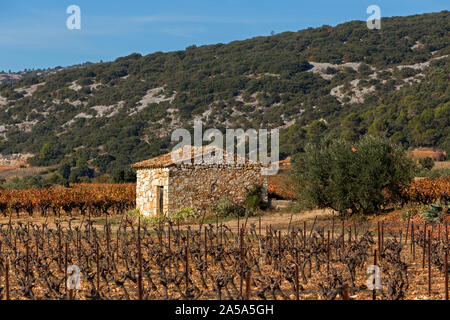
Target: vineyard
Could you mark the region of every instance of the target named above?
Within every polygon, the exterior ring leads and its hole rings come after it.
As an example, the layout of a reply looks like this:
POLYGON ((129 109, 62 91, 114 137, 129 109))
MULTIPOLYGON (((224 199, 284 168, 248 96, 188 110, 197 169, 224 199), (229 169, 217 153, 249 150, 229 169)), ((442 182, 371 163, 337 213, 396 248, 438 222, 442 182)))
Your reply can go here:
MULTIPOLYGON (((434 179, 428 178, 416 179, 411 182, 410 185, 401 189, 399 201, 404 204, 407 203, 430 204, 434 202, 441 202, 443 203, 450 202, 450 177, 447 177, 434 179)), ((286 199, 296 199, 296 191, 294 186, 289 183, 289 178, 282 175, 268 177, 268 192, 272 197, 286 199)))
POLYGON ((135 207, 136 192, 136 188, 135 184, 74 184, 70 188, 60 187, 55 187, 39 189, 15 190, 0 190, 0 212, 4 217, 14 214, 18 217, 22 212, 31 216, 38 213, 43 216, 51 215, 59 217, 62 215, 71 216, 75 214, 98 216, 108 214, 120 214, 135 207))
POLYGON ((79 226, 63 228, 57 221, 56 228, 29 223, 5 223, 0 226, 0 298, 5 299, 186 299, 274 299, 281 300, 332 299, 448 299, 448 251, 449 247, 447 223, 430 225, 411 222, 394 225, 382 222, 372 231, 369 225, 334 219, 325 225, 306 223, 299 226, 289 226, 287 231, 276 230, 270 226, 262 230, 261 223, 241 224, 238 234, 221 223, 179 229, 179 225, 163 224, 151 229, 126 216, 115 233, 108 222, 100 232, 89 223, 79 226), (368 270, 375 270, 373 266, 380 267, 379 287, 371 291, 368 270), (80 271, 80 286, 75 288, 70 285, 77 267, 80 271))
MULTIPOLYGON (((219 222, 193 225, 181 225, 162 221, 156 227, 141 223, 140 218, 126 214, 135 204, 135 184, 104 185, 77 184, 67 188, 59 187, 44 189, 16 190, 0 190, 0 210, 5 218, 0 225, 0 299, 65 299, 88 300, 111 299, 218 299, 223 300, 257 299, 262 300, 347 299, 448 299, 448 208, 444 206, 444 219, 429 221, 413 218, 407 220, 386 220, 374 225, 366 221, 355 222, 338 217, 290 224, 285 228, 269 225, 262 227, 261 218, 248 224, 238 219, 236 228, 219 222), (106 220, 99 228, 90 217, 106 220), (381 276, 368 281, 374 271, 381 276), (37 215, 44 217, 45 221, 38 224, 37 215), (80 286, 72 286, 79 275, 80 286), (121 223, 115 224, 110 221, 118 217, 121 223), (14 218, 26 217, 25 222, 14 218)), ((432 180, 416 180, 403 191, 403 203, 426 204, 449 201, 450 179, 432 180)))
MULTIPOLYGON (((70 188, 60 187, 55 187, 40 189, 12 190, 0 189, 0 214, 4 216, 16 215, 25 214, 31 216, 38 214, 42 216, 52 215, 56 217, 89 214, 93 216, 100 216, 108 214, 121 215, 126 211, 134 208, 136 195, 136 184, 74 184, 70 188)), ((401 193, 401 203, 407 203, 430 204, 434 202, 440 202, 445 203, 450 202, 450 178, 443 178, 439 179, 426 179, 414 180, 408 187, 403 189, 401 193)), ((271 177, 268 187, 268 191, 271 196, 290 199, 295 199, 295 191, 292 185, 288 185, 286 176, 271 177)))
POLYGON ((447 203, 450 202, 450 177, 445 177, 447 178, 433 179, 427 178, 414 180, 408 187, 402 190, 402 200, 404 203, 408 203, 429 204, 435 202, 447 203))

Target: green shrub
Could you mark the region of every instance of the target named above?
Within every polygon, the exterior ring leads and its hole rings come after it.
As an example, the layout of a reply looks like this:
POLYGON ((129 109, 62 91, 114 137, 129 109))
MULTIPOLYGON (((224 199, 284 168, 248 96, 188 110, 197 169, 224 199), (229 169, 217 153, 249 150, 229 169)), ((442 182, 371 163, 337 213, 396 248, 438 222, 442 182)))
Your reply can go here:
POLYGON ((161 215, 151 216, 141 216, 141 222, 147 225, 149 225, 153 227, 156 226, 160 225, 166 221, 166 216, 159 214, 161 215))
POLYGON ((127 216, 132 217, 138 217, 139 213, 140 215, 139 209, 133 209, 135 210, 131 210, 127 212, 127 216))
POLYGON ((236 204, 230 199, 226 197, 220 199, 215 203, 214 204, 212 209, 215 214, 219 217, 241 216, 244 216, 246 211, 243 207, 236 204))
POLYGON ((161 224, 161 223, 165 222, 166 218, 164 215, 151 216, 147 216, 141 215, 139 209, 135 209, 127 212, 127 216, 134 220, 135 223, 137 223, 140 216, 140 221, 142 225, 156 226, 161 224))
POLYGON ((443 220, 443 215, 447 213, 444 209, 444 208, 448 207, 437 203, 430 204, 432 205, 427 206, 426 210, 422 213, 422 217, 424 217, 428 222, 432 223, 436 223, 443 220))
POLYGON ((188 221, 192 219, 198 218, 198 214, 197 210, 191 207, 185 207, 175 212, 169 213, 167 218, 172 222, 175 222, 180 221, 178 222, 188 221))
POLYGON ((419 160, 419 164, 422 169, 430 170, 432 169, 434 165, 434 161, 433 159, 429 157, 424 157, 426 158, 420 158, 419 160))
POLYGON ((247 214, 253 215, 257 210, 262 209, 267 209, 268 205, 262 198, 263 189, 261 185, 255 185, 252 189, 247 192, 246 200, 245 201, 245 205, 247 212, 247 214))
POLYGON ((220 217, 226 217, 232 215, 234 212, 235 206, 233 202, 228 198, 225 197, 220 199, 216 202, 213 211, 220 217))

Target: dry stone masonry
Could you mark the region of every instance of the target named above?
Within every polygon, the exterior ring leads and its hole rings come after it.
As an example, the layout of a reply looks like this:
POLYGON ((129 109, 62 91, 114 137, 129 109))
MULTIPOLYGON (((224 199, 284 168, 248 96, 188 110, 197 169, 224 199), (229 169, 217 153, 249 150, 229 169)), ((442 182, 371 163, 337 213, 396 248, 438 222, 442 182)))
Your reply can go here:
POLYGON ((136 205, 142 215, 151 216, 173 212, 185 207, 191 207, 201 211, 206 210, 212 204, 221 198, 226 197, 237 203, 241 203, 245 200, 247 192, 256 185, 263 185, 263 198, 267 202, 267 183, 265 178, 261 173, 262 166, 258 164, 185 164, 175 164, 170 159, 170 154, 161 156, 132 165, 137 171, 137 194, 136 205))

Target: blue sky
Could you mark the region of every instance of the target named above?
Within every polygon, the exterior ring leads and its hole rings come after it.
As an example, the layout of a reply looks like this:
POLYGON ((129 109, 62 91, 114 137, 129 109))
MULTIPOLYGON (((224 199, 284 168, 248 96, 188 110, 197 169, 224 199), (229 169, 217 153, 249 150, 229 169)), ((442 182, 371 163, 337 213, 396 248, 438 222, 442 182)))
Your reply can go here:
POLYGON ((84 0, 0 0, 0 70, 20 71, 26 68, 42 68, 71 65, 86 62, 110 61, 136 51, 144 55, 157 51, 169 51, 183 49, 193 44, 197 45, 223 43, 264 35, 269 35, 272 30, 276 32, 291 31, 324 25, 333 25, 352 20, 367 20, 366 8, 373 4, 380 6, 382 16, 400 16, 448 10, 448 0, 307 0, 270 0, 132 0, 126 1, 84 0), (81 30, 70 30, 65 26, 68 15, 65 8, 73 4, 81 7, 81 30))

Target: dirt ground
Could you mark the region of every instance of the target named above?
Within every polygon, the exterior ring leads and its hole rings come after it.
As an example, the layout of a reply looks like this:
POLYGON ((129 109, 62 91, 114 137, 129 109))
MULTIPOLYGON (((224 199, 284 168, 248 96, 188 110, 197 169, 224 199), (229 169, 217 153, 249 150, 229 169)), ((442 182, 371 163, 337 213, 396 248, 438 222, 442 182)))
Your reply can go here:
MULTIPOLYGON (((259 229, 259 220, 261 220, 261 227, 262 233, 265 233, 266 227, 270 225, 273 229, 280 230, 287 230, 288 227, 299 226, 305 222, 314 221, 317 216, 317 221, 329 220, 333 215, 333 211, 329 209, 323 210, 314 210, 294 213, 280 212, 272 212, 261 216, 249 217, 247 221, 243 218, 224 221, 219 220, 218 223, 228 227, 235 233, 238 229, 238 225, 241 227, 246 224, 247 229, 253 223, 259 229)), ((87 223, 88 217, 84 218, 80 216, 58 218, 53 216, 48 217, 36 216, 31 217, 21 214, 20 218, 14 217, 10 218, 12 223, 22 222, 23 223, 31 223, 41 225, 45 222, 49 228, 56 228, 56 222, 60 221, 61 227, 68 227, 70 221, 73 228, 82 226, 87 223)), ((122 216, 108 216, 108 222, 111 226, 111 231, 116 232, 122 220, 122 216)), ((101 233, 106 222, 106 217, 92 217, 93 226, 101 233)), ((200 224, 185 224, 180 226, 180 230, 185 230, 188 226, 194 229, 199 228, 200 224)), ((0 217, 0 224, 8 224, 10 219, 6 217, 0 217)), ((204 225, 210 223, 215 225, 215 222, 204 222, 204 225)))

